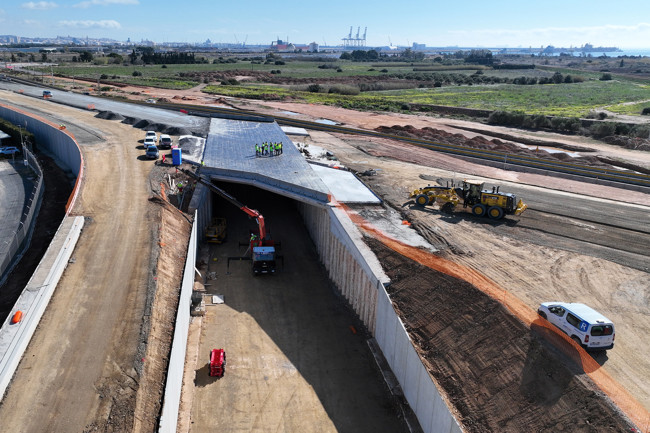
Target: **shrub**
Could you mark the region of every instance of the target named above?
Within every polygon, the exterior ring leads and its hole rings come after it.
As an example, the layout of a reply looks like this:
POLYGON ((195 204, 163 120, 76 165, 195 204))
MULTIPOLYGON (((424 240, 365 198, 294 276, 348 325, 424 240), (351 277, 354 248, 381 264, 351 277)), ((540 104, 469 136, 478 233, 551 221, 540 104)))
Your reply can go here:
POLYGON ((167 65, 164 64, 160 67, 164 69, 167 68, 167 65))
POLYGON ((650 138, 650 127, 646 126, 638 125, 631 130, 629 134, 632 136, 642 138, 650 138))
POLYGON ((100 77, 100 79, 105 80, 109 78, 107 74, 101 74, 100 77))
POLYGON ((133 71, 132 76, 136 77, 138 76, 142 76, 142 72, 140 72, 136 70, 137 71, 133 71))
POLYGON ((650 115, 650 107, 647 107, 643 108, 643 109, 641 114, 644 115, 650 115))
POLYGON ((318 84, 310 84, 307 89, 308 91, 313 93, 317 93, 321 91, 321 86, 318 84))
POLYGON ((608 122, 601 123, 592 124, 588 131, 596 138, 601 138, 614 135, 616 131, 616 127, 614 123, 608 122))
POLYGON ((360 92, 359 88, 355 86, 345 85, 335 85, 330 87, 328 93, 334 94, 349 95, 358 95, 360 92))
POLYGON ((285 65, 285 62, 281 60, 277 60, 273 63, 276 65, 285 65))
POLYGON ((338 67, 340 68, 337 68, 336 72, 338 73, 343 72, 342 68, 338 67))
POLYGON ((612 75, 609 73, 604 73, 600 78, 599 80, 602 81, 607 81, 612 80, 612 75))

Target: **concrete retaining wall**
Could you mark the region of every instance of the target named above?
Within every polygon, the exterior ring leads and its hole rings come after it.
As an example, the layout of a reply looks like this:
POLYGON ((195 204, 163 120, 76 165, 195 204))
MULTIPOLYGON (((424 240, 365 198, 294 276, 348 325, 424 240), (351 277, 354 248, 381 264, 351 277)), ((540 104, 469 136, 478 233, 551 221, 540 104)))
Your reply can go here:
POLYGON ((44 256, 38 266, 0 330, 0 395, 2 397, 32 337, 66 267, 79 237, 84 224, 84 217, 65 217, 44 256), (17 310, 23 311, 23 320, 15 324, 11 324, 12 317, 17 310))
POLYGON ((331 207, 323 208, 300 203, 299 209, 304 219, 305 224, 318 250, 320 257, 328 272, 330 278, 358 315, 366 327, 374 334, 377 297, 377 292, 376 288, 379 283, 388 282, 388 278, 382 273, 380 265, 368 247, 362 242, 361 235, 345 213, 339 209, 331 207))
POLYGON ((196 212, 190 238, 183 277, 172 345, 163 399, 163 403, 158 432, 164 433, 168 432, 172 433, 176 431, 181 394, 184 366, 187 347, 187 342, 190 320, 191 298, 194 282, 194 276, 197 253, 197 215, 196 212))
POLYGON ((1 285, 11 270, 17 263, 24 252, 30 243, 31 237, 42 199, 44 187, 43 176, 43 172, 34 155, 30 151, 25 150, 28 164, 37 175, 37 179, 29 199, 27 201, 27 212, 23 213, 19 226, 14 236, 10 241, 3 239, 8 242, 8 250, 0 262, 0 283, 1 285))
POLYGON ((59 165, 66 170, 70 171, 75 176, 79 176, 82 170, 82 157, 76 142, 72 136, 65 130, 60 130, 57 125, 30 113, 24 112, 12 107, 0 105, 0 117, 14 124, 22 127, 26 129, 34 135, 38 145, 47 150, 56 160, 59 165))
POLYGON ((461 433, 462 431, 421 360, 403 324, 395 312, 385 287, 389 280, 375 256, 365 244, 359 231, 344 211, 338 208, 322 208, 302 203, 298 205, 308 230, 331 279, 375 338, 383 354, 400 384, 406 398, 417 417, 423 430, 428 433, 461 433))
POLYGON ((454 418, 419 356, 401 320, 397 315, 393 307, 388 294, 383 285, 378 288, 377 321, 375 338, 393 372, 396 376, 403 390, 404 395, 412 409, 415 413, 422 428, 425 432, 448 433, 462 433, 462 429, 454 418))

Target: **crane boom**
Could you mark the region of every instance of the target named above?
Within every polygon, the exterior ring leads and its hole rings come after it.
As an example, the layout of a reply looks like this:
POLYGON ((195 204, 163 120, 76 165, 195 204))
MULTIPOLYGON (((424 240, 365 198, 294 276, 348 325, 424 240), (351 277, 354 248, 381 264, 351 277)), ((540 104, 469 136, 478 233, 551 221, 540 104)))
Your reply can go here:
POLYGON ((215 185, 204 177, 186 169, 181 168, 180 170, 198 182, 206 186, 215 193, 225 199, 251 217, 255 218, 257 222, 259 230, 259 237, 260 241, 265 240, 267 235, 264 217, 256 210, 250 208, 241 203, 234 197, 215 185))

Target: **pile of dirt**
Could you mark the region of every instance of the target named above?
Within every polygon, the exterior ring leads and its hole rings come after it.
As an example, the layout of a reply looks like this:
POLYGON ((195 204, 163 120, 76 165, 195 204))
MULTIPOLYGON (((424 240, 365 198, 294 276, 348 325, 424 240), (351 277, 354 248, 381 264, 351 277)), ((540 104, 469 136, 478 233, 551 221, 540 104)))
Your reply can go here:
POLYGON ((189 130, 185 128, 181 127, 168 127, 164 129, 163 133, 174 136, 178 136, 193 135, 193 133, 189 130))
POLYGON ((102 119, 109 120, 117 120, 122 121, 126 118, 120 114, 115 113, 111 111, 100 111, 95 117, 102 119))
POLYGON ((156 430, 157 416, 161 410, 161 403, 165 387, 165 382, 175 323, 181 277, 191 230, 191 219, 180 212, 166 201, 156 196, 149 201, 159 207, 160 223, 158 233, 157 261, 154 280, 155 294, 149 317, 150 325, 147 334, 146 353, 143 359, 141 379, 137 391, 133 432, 148 432, 156 430))
MULTIPOLYGON (((189 135, 194 135, 195 133, 183 127, 172 126, 160 123, 155 123, 146 119, 139 119, 131 117, 122 117, 122 123, 128 124, 143 130, 150 130, 174 136, 189 135)), ((108 114, 104 114, 103 116, 109 116, 108 114)), ((110 117, 101 117, 105 119, 110 117)), ((122 116, 118 115, 113 115, 115 116, 122 116)), ((113 118, 118 119, 118 117, 113 118)), ((103 112, 107 113, 111 112, 103 112)))
POLYGON ((446 131, 427 127, 419 129, 409 125, 404 126, 397 125, 390 127, 386 127, 382 126, 375 129, 378 132, 410 138, 417 138, 440 143, 474 148, 532 157, 542 159, 560 161, 570 161, 575 163, 592 167, 613 168, 611 165, 607 164, 595 157, 575 157, 563 152, 551 152, 541 149, 532 150, 524 146, 511 142, 494 139, 489 140, 483 136, 477 136, 470 138, 458 133, 453 134, 446 131))
POLYGON ((556 350, 535 331, 530 329, 511 314, 499 303, 470 284, 421 265, 388 248, 375 239, 367 238, 366 241, 378 258, 391 281, 388 291, 395 307, 431 375, 444 392, 465 432, 482 432, 565 431, 570 432, 633 431, 630 423, 578 368, 576 364, 556 350))
POLYGON ((141 120, 133 117, 126 116, 122 121, 122 123, 129 125, 134 125, 140 121, 141 120))
POLYGON ((617 136, 611 136, 609 137, 605 137, 601 140, 607 143, 629 149, 645 151, 650 151, 650 139, 646 139, 637 137, 617 136))

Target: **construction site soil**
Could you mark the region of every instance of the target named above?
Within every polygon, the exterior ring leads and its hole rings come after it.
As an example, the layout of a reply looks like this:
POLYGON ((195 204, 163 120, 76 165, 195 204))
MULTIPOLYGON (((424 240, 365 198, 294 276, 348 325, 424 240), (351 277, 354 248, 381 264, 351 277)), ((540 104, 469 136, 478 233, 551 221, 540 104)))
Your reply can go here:
POLYGON ((431 375, 444 392, 465 432, 535 432, 550 431, 582 432, 629 431, 632 426, 571 360, 564 356, 537 333, 517 319, 503 305, 466 282, 421 265, 393 251, 375 239, 367 237, 366 241, 378 258, 391 281, 388 291, 395 307, 431 375))
MULTIPOLYGON (((473 432, 504 431, 629 432, 632 426, 572 357, 549 342, 546 333, 537 326, 527 324, 496 300, 467 282, 421 265, 370 237, 366 240, 378 257, 392 282, 388 291, 430 373, 446 393, 446 397, 465 430, 473 432)), ((531 307, 543 300, 593 297, 599 309, 613 302, 615 316, 622 318, 616 350, 598 362, 612 368, 612 374, 640 401, 639 418, 649 423, 636 425, 644 432, 649 432, 650 420, 647 416, 648 394, 649 350, 635 343, 648 332, 649 274, 578 253, 554 248, 552 239, 542 246, 518 240, 515 235, 498 234, 501 248, 494 250, 493 228, 434 213, 419 214, 402 209, 403 213, 427 239, 444 248, 437 255, 482 271, 531 307)), ((138 324, 146 333, 138 338, 139 349, 121 348, 121 365, 134 364, 139 375, 142 371, 151 377, 151 389, 133 382, 123 371, 110 387, 96 386, 101 395, 112 396, 110 405, 94 407, 87 431, 128 431, 132 421, 138 431, 152 431, 159 408, 166 359, 150 371, 142 367, 151 354, 164 359, 170 343, 169 326, 177 282, 161 275, 179 273, 183 246, 172 239, 187 231, 186 217, 155 199, 148 207, 161 209, 150 221, 161 221, 157 247, 151 257, 162 257, 161 249, 171 246, 168 269, 160 269, 160 260, 153 260, 149 286, 164 285, 171 295, 159 304, 164 312, 160 324, 138 324), (160 333, 147 338, 148 329, 160 326, 160 333), (147 347, 153 340, 159 347, 147 347), (126 422, 115 422, 123 416, 126 422)), ((422 149, 385 140, 369 140, 315 132, 305 141, 332 149, 342 162, 359 171, 377 167, 381 174, 368 180, 372 188, 396 209, 401 209, 410 188, 419 184, 422 174, 434 177, 458 172, 490 176, 482 169, 448 157, 426 152, 436 161, 423 163, 422 149)), ((476 133, 464 132, 440 119, 434 122, 416 116, 367 114, 333 108, 279 103, 272 108, 258 107, 261 112, 282 109, 306 112, 305 116, 334 118, 349 124, 372 129, 391 124, 417 136, 436 136, 465 145, 471 139, 481 146, 500 146, 504 143, 489 137, 476 139, 476 133)), ((129 118, 125 123, 162 131, 172 127, 129 118)), ((490 170, 495 179, 520 180, 524 175, 490 170)), ((152 179, 155 186, 164 178, 169 168, 155 166, 152 179)), ((648 156, 630 153, 624 155, 633 163, 644 167, 648 156)), ((602 156, 617 155, 619 151, 588 142, 602 156)), ((633 202, 647 205, 648 197, 638 192, 633 202)), ((561 179, 562 189, 583 188, 561 179)), ((125 121, 108 113, 98 116, 125 121)), ((87 113, 78 120, 90 122, 87 113)), ((154 303, 151 289, 147 303, 154 303)), ((585 145, 579 139, 573 145, 585 145)))

